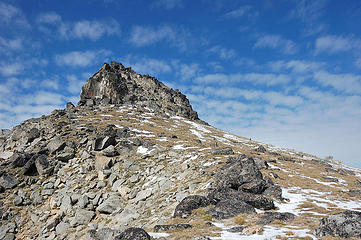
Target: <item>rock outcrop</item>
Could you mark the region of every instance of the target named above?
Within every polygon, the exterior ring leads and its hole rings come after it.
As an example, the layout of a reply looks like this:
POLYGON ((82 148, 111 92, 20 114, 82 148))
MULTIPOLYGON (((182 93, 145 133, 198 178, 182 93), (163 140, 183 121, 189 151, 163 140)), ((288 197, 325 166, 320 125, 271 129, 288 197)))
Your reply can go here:
POLYGON ((115 105, 125 104, 138 105, 146 107, 162 112, 184 117, 189 119, 196 120, 198 119, 198 115, 192 108, 187 98, 180 91, 169 88, 155 78, 147 75, 141 75, 135 72, 130 68, 126 68, 120 63, 112 62, 109 64, 105 63, 98 72, 93 75, 85 84, 82 88, 79 105, 86 105, 91 106, 95 104, 117 104, 115 105))

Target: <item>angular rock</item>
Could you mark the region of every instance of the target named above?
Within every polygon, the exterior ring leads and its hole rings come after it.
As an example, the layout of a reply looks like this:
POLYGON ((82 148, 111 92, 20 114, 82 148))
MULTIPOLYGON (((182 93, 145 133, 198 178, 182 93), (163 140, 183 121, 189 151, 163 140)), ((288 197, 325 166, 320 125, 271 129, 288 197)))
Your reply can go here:
POLYGON ((213 149, 212 148, 211 153, 215 155, 230 155, 234 154, 234 150, 233 152, 232 148, 228 147, 224 148, 213 149))
POLYGON ((109 146, 103 150, 102 151, 101 153, 105 156, 110 157, 116 156, 120 154, 118 152, 113 145, 111 145, 109 146))
POLYGON ((260 145, 256 150, 258 152, 265 153, 267 150, 264 146, 260 145))
POLYGON ((29 159, 29 156, 26 156, 24 153, 16 152, 10 157, 9 161, 11 162, 11 166, 14 168, 21 167, 23 167, 29 159))
POLYGON ((159 232, 172 231, 176 230, 192 228, 192 225, 188 224, 172 224, 170 225, 155 225, 153 229, 154 229, 154 232, 159 232))
POLYGON ((224 200, 217 203, 215 207, 208 210, 207 214, 213 215, 211 216, 218 220, 224 219, 227 219, 244 213, 249 214, 255 214, 256 212, 253 206, 250 205, 242 201, 237 200, 233 199, 228 199, 230 200, 224 200))
POLYGON ((294 214, 287 212, 265 212, 263 217, 256 223, 259 225, 266 225, 270 223, 275 220, 280 220, 278 221, 286 222, 292 220, 296 217, 294 214))
POLYGON ((66 145, 66 143, 59 138, 56 138, 52 140, 48 143, 47 148, 48 149, 50 153, 54 153, 63 149, 66 145))
POLYGON ((55 228, 56 233, 59 235, 60 235, 66 232, 69 228, 70 227, 68 223, 62 222, 60 222, 55 228))
POLYGON ((49 171, 47 171, 49 167, 49 163, 47 159, 47 156, 45 155, 41 155, 36 158, 35 163, 36 169, 39 175, 43 175, 48 172, 49 171))
POLYGON ((173 216, 175 219, 175 217, 186 218, 190 216, 192 212, 192 210, 197 209, 201 207, 205 207, 209 205, 210 203, 208 199, 208 198, 198 195, 192 195, 185 198, 176 206, 173 216))
POLYGON ((10 189, 16 187, 19 183, 19 181, 11 174, 7 173, 3 173, 0 178, 0 186, 1 186, 5 189, 10 189))
POLYGON ((115 145, 116 143, 115 136, 104 136, 106 137, 101 136, 96 139, 95 140, 93 144, 93 149, 96 151, 100 151, 106 148, 111 145, 115 145))
POLYGON ((114 212, 119 211, 123 209, 123 201, 119 196, 115 195, 111 195, 110 197, 106 199, 103 203, 95 209, 101 213, 107 214, 111 214, 114 212))
POLYGON ((150 236, 144 229, 140 228, 128 228, 122 233, 114 238, 114 240, 149 240, 151 239, 150 236))
POLYGON ((23 202, 23 198, 20 196, 16 196, 13 201, 13 204, 16 206, 21 206, 23 202))
POLYGON ((31 159, 27 161, 25 165, 23 166, 22 171, 23 174, 29 176, 34 176, 38 174, 35 163, 35 159, 39 156, 35 155, 31 158, 31 159))
POLYGON ((73 227, 75 227, 79 225, 86 225, 91 222, 91 221, 95 215, 95 212, 91 211, 89 211, 82 209, 77 209, 75 213, 75 214, 74 218, 71 219, 70 224, 73 227))
POLYGON ((321 219, 320 224, 321 226, 315 230, 316 236, 319 237, 324 237, 329 235, 335 237, 350 238, 354 237, 357 238, 361 238, 361 212, 353 211, 347 211, 332 215, 326 218, 321 219))
POLYGON ((96 230, 92 230, 88 231, 87 238, 85 239, 94 240, 112 240, 117 236, 123 232, 119 230, 115 230, 110 228, 103 228, 96 230))
POLYGON ((263 192, 266 187, 266 183, 261 173, 258 169, 253 159, 244 155, 240 155, 233 157, 229 157, 226 164, 217 172, 215 179, 215 185, 217 186, 228 187, 232 189, 239 190, 246 192, 254 193, 258 194, 263 192))
POLYGON ((31 128, 33 129, 30 129, 27 135, 27 141, 28 143, 33 141, 35 139, 39 137, 40 137, 40 133, 39 129, 35 128, 31 128))
POLYGON ((221 201, 232 199, 245 202, 251 205, 256 208, 266 210, 274 209, 275 207, 274 202, 270 199, 262 195, 250 193, 239 191, 234 190, 234 189, 222 187, 220 187, 213 190, 209 191, 208 198, 212 204, 216 204, 221 201))

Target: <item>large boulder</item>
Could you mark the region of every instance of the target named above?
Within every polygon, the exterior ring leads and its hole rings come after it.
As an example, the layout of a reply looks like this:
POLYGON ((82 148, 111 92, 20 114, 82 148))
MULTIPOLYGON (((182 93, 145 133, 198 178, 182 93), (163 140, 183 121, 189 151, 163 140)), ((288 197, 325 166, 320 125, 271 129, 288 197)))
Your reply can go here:
POLYGON ((99 136, 98 139, 97 137, 93 143, 93 148, 95 151, 99 151, 104 149, 111 145, 115 145, 116 143, 116 141, 115 136, 99 136))
POLYGON ((238 201, 242 201, 256 208, 266 210, 274 209, 275 207, 273 200, 270 199, 262 195, 244 192, 240 191, 237 191, 233 189, 224 187, 220 187, 213 190, 209 191, 208 198, 211 202, 211 203, 216 204, 221 201, 224 201, 230 199, 234 199, 238 201))
POLYGON ((107 214, 111 214, 117 211, 119 211, 123 209, 123 201, 120 196, 115 195, 111 195, 110 197, 106 199, 103 203, 98 206, 96 210, 100 212, 101 213, 107 214))
POLYGON ((129 228, 124 231, 124 232, 117 236, 116 236, 114 240, 149 240, 151 239, 150 236, 144 229, 140 228, 129 228))
POLYGON ((10 189, 16 187, 19 183, 19 182, 12 174, 8 173, 2 173, 0 179, 0 186, 1 186, 5 189, 10 189))
POLYGON ((347 211, 332 215, 326 218, 321 219, 320 223, 320 227, 315 230, 316 236, 319 237, 324 237, 330 235, 335 237, 350 238, 354 237, 357 238, 361 238, 361 212, 353 211, 347 211))
POLYGON ((263 216, 257 223, 259 225, 266 225, 270 223, 275 220, 278 220, 283 222, 287 222, 292 220, 296 217, 294 214, 287 212, 265 212, 263 216))
POLYGON ((31 142, 35 139, 39 137, 40 137, 40 133, 39 129, 35 128, 31 128, 27 134, 27 142, 31 142))
POLYGON ((176 207, 173 216, 174 217, 186 218, 190 216, 192 212, 192 210, 197 209, 201 207, 205 207, 209 205, 210 203, 207 197, 197 195, 186 196, 176 207))
POLYGON ((14 168, 21 167, 23 167, 29 159, 30 157, 30 156, 23 153, 17 152, 16 152, 10 157, 9 161, 11 162, 11 166, 14 168))
POLYGON ((226 164, 217 172, 215 179, 215 185, 218 187, 227 187, 236 190, 253 193, 260 194, 265 190, 266 186, 266 182, 263 178, 262 173, 258 169, 252 157, 248 157, 245 155, 238 155, 234 157, 229 157, 226 164))
POLYGON ((249 214, 255 214, 256 212, 254 208, 250 205, 244 202, 245 201, 241 201, 234 199, 227 199, 229 200, 224 200, 217 203, 215 207, 208 210, 207 213, 211 215, 216 219, 218 220, 230 218, 244 213, 249 214))
POLYGON ((48 143, 47 147, 50 153, 54 153, 63 149, 66 145, 66 143, 59 138, 56 138, 52 140, 48 143))

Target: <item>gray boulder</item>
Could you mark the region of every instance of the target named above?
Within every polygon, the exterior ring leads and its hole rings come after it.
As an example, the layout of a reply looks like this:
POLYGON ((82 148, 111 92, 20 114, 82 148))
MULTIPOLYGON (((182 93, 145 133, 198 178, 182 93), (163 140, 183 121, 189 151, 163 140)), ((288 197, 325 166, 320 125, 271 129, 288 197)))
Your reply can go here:
POLYGON ((326 218, 321 219, 320 223, 320 227, 315 230, 316 236, 319 237, 324 237, 329 235, 335 237, 350 238, 354 237, 357 238, 361 238, 361 212, 353 211, 347 211, 332 215, 326 218))
POLYGON ((29 133, 28 131, 26 138, 27 136, 27 141, 28 143, 33 141, 35 139, 39 137, 40 137, 40 133, 39 129, 35 128, 33 128, 29 130, 29 133))
POLYGON ((114 212, 122 210, 123 206, 123 201, 119 196, 115 195, 111 195, 110 197, 106 199, 103 203, 99 205, 99 206, 95 209, 101 213, 107 214, 111 214, 114 212))
POLYGON ((52 140, 48 143, 47 147, 50 153, 54 153, 63 149, 66 145, 66 143, 59 138, 56 138, 52 140))
POLYGON ((186 196, 176 207, 173 215, 174 219, 175 217, 186 218, 190 216, 192 212, 192 210, 197 209, 201 207, 205 207, 209 205, 210 203, 207 197, 196 195, 186 196))
POLYGON ((234 199, 227 199, 229 200, 224 200, 217 203, 215 207, 208 210, 207 213, 211 215, 217 220, 226 219, 245 213, 248 214, 255 214, 256 212, 253 206, 250 205, 242 201, 241 201, 234 199))
POLYGON ((88 211, 83 209, 77 209, 75 213, 75 216, 71 219, 70 224, 73 227, 80 225, 86 225, 91 222, 91 221, 95 215, 96 214, 92 211, 88 211))
POLYGON ((93 240, 112 240, 117 236, 122 233, 122 231, 109 228, 100 228, 102 229, 94 230, 89 230, 86 239, 93 240))
POLYGON ((172 224, 168 225, 155 225, 153 229, 154 229, 154 232, 164 232, 169 231, 180 230, 185 229, 192 228, 192 225, 188 224, 172 224))
POLYGON ((19 183, 18 181, 12 174, 8 173, 3 173, 0 178, 0 186, 1 186, 5 189, 10 189, 16 187, 19 183))
POLYGON ((226 148, 222 148, 212 149, 211 152, 212 154, 217 155, 230 155, 234 154, 234 150, 233 152, 232 148, 228 147, 224 147, 226 148))
POLYGON ((14 168, 21 167, 23 167, 29 159, 30 157, 31 156, 26 156, 26 154, 18 152, 16 152, 10 157, 9 161, 11 162, 11 166, 14 168))
POLYGON ((114 240, 149 240, 151 239, 150 236, 144 229, 140 228, 128 228, 122 233, 114 238, 114 240))
POLYGON ((229 157, 226 164, 217 172, 215 179, 215 185, 218 187, 227 187, 236 190, 253 193, 259 194, 263 192, 266 187, 266 183, 263 178, 262 174, 258 169, 252 157, 248 157, 245 155, 240 155, 233 157, 229 157))
POLYGON ((283 222, 287 222, 293 220, 295 217, 295 215, 291 213, 287 212, 265 212, 263 217, 256 223, 259 225, 266 225, 270 223, 275 220, 278 220, 283 222))
POLYGON ((45 155, 40 155, 36 158, 35 163, 36 169, 39 175, 43 175, 49 171, 47 171, 49 167, 49 161, 48 163, 47 156, 45 155))
POLYGON ((96 151, 100 151, 106 148, 111 145, 115 145, 116 143, 115 136, 104 136, 106 137, 101 136, 96 139, 95 140, 93 144, 93 149, 96 151))

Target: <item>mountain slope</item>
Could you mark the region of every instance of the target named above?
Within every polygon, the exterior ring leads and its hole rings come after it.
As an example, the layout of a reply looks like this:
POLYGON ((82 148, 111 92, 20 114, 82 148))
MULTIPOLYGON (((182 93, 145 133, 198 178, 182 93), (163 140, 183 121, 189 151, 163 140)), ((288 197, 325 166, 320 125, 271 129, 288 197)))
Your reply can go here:
MULTIPOLYGON (((184 110, 169 111, 170 106, 162 102, 170 99, 159 93, 165 86, 158 84, 152 90, 127 87, 128 91, 125 98, 139 99, 143 93, 148 97, 141 101, 101 101, 114 90, 109 90, 98 72, 87 83, 97 80, 100 84, 93 88, 86 84, 83 88, 81 100, 77 107, 67 103, 67 109, 53 111, 51 115, 26 121, 9 132, 4 132, 4 142, 0 148, 0 187, 1 192, 0 214, 1 220, 0 239, 127 239, 122 232, 130 227, 143 227, 153 238, 166 239, 253 239, 298 238, 311 239, 316 238, 315 229, 319 227, 321 218, 347 210, 361 210, 361 171, 332 161, 311 155, 260 143, 219 130, 200 121, 185 97, 180 101, 174 101, 174 107, 184 110), (90 95, 98 89, 105 89, 105 93, 90 95), (157 107, 148 102, 156 102, 157 107)), ((144 84, 150 78, 132 72, 132 76, 121 78, 138 85, 144 84)), ((105 76, 113 75, 102 71, 114 72, 113 68, 120 65, 112 62, 112 68, 102 66, 100 73, 105 76)), ((167 88, 167 96, 184 96, 167 88)), ((323 229, 316 231, 317 236, 323 236, 323 229)), ((117 73, 114 81, 119 81, 121 73, 117 73)))

